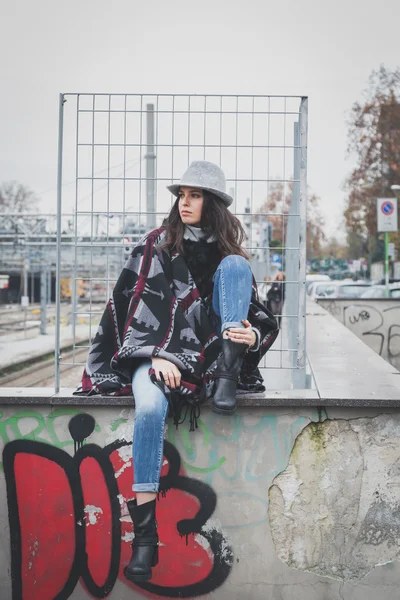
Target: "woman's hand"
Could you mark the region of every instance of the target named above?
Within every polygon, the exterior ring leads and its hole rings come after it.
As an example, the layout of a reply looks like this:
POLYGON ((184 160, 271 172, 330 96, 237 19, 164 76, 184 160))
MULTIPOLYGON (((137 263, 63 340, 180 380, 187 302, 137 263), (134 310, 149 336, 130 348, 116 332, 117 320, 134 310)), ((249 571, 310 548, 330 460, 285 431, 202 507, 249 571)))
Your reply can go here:
POLYGON ((180 388, 181 374, 178 368, 171 362, 167 360, 155 356, 152 360, 152 366, 155 372, 155 375, 158 381, 161 381, 163 376, 165 384, 172 389, 180 388))
POLYGON ((227 332, 227 337, 232 341, 236 343, 246 344, 250 347, 254 345, 257 341, 257 337, 249 321, 247 320, 242 320, 242 322, 245 326, 245 328, 230 328, 227 332))

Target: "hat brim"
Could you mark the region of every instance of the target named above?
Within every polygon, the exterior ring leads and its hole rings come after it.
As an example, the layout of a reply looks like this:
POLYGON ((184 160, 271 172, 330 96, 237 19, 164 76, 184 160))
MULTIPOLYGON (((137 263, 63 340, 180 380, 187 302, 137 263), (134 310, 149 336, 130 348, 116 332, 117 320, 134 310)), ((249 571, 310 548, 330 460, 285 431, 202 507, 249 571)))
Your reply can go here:
POLYGON ((212 193, 218 197, 223 201, 226 206, 230 206, 233 202, 233 198, 229 195, 216 189, 204 187, 194 183, 193 184, 185 182, 181 184, 173 184, 166 187, 174 196, 178 197, 179 193, 181 187, 191 187, 204 190, 212 193))

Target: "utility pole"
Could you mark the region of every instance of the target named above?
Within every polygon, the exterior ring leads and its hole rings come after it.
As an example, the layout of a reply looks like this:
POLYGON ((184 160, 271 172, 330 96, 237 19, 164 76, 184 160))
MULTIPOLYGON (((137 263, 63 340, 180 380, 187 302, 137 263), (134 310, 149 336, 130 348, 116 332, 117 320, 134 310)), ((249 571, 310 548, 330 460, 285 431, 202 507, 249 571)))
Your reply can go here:
POLYGON ((23 276, 23 295, 28 298, 28 273, 29 263, 27 263, 26 257, 24 253, 24 257, 23 276))
POLYGON ((147 104, 146 106, 147 114, 146 112, 147 121, 147 148, 145 157, 146 163, 146 200, 147 222, 147 229, 152 231, 156 226, 155 187, 155 165, 156 157, 154 143, 154 104, 147 104))
POLYGON ((34 302, 34 280, 35 282, 34 276, 34 272, 32 267, 31 272, 31 304, 35 303, 34 302))
POLYGON ((46 335, 47 311, 47 275, 43 259, 41 259, 40 264, 40 335, 46 335))

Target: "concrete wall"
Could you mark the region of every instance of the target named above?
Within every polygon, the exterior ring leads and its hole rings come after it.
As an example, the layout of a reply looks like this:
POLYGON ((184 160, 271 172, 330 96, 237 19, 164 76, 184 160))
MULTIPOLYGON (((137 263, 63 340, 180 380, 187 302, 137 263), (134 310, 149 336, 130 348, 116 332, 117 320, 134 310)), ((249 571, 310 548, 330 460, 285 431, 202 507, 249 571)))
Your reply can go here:
POLYGON ((0 416, 1 463, 0 476, 0 574, 1 600, 36 600, 105 598, 115 599, 197 597, 240 600, 365 600, 370 599, 393 600, 398 598, 400 540, 400 409, 300 408, 241 408, 233 418, 219 417, 204 408, 198 430, 190 435, 186 424, 176 431, 171 425, 166 433, 162 486, 169 491, 159 499, 160 561, 149 584, 136 587, 124 579, 123 568, 129 559, 132 528, 125 506, 132 481, 131 444, 134 413, 132 409, 115 406, 38 406, 2 405, 0 416))
POLYGON ((400 299, 395 299, 357 299, 353 300, 339 299, 332 300, 319 298, 318 303, 332 315, 349 329, 371 348, 397 369, 400 370, 400 299))

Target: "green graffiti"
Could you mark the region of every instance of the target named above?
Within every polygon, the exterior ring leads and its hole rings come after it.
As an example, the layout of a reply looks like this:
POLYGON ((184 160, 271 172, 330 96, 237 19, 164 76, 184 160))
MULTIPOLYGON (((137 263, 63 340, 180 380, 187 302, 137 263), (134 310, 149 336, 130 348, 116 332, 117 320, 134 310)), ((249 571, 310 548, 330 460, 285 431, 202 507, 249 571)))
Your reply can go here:
POLYGON ((111 430, 112 432, 116 431, 121 424, 128 422, 128 419, 124 418, 119 418, 115 420, 114 420, 111 425, 111 430))
POLYGON ((186 428, 168 428, 168 440, 179 450, 184 468, 203 478, 205 482, 212 485, 217 477, 231 483, 240 479, 250 482, 255 482, 273 477, 285 467, 297 437, 304 427, 312 421, 318 421, 317 411, 313 411, 309 416, 295 415, 289 420, 281 419, 279 413, 258 414, 256 419, 247 418, 239 412, 225 422, 211 413, 205 413, 203 419, 198 420, 199 427, 194 434, 189 434, 186 428), (241 441, 247 442, 244 447, 241 441))
MULTIPOLYGON (((58 448, 62 448, 68 446, 72 446, 75 444, 71 438, 64 441, 59 439, 54 427, 54 422, 57 418, 68 417, 68 420, 73 416, 77 414, 82 414, 83 411, 79 409, 67 408, 60 408, 52 410, 46 419, 46 425, 47 431, 49 435, 51 443, 58 448)), ((95 431, 100 431, 100 427, 96 424, 95 431)))
POLYGON ((46 429, 45 418, 39 412, 31 410, 23 410, 0 422, 0 435, 5 445, 12 439, 25 439, 48 443, 46 439, 42 438, 39 434, 46 429), (21 429, 22 421, 26 419, 32 419, 36 422, 36 426, 31 430, 25 433, 21 429))
POLYGON ((182 460, 182 463, 186 466, 188 470, 198 473, 208 473, 216 470, 227 460, 225 456, 222 456, 215 464, 208 467, 196 467, 190 464, 184 460, 182 460))
MULTIPOLYGON (((213 448, 209 448, 208 457, 209 464, 203 467, 195 466, 197 458, 195 440, 192 434, 187 429, 180 427, 178 431, 173 427, 168 427, 167 434, 167 439, 175 446, 180 445, 184 451, 180 454, 185 454, 186 460, 182 459, 182 464, 189 470, 195 473, 204 474, 208 474, 219 469, 228 459, 224 456, 218 456, 213 448)), ((204 448, 210 446, 210 436, 211 430, 202 419, 198 420, 199 431, 198 433, 203 436, 202 444, 204 448)))
MULTIPOLYGON (((73 446, 74 442, 70 436, 69 439, 60 439, 55 427, 56 419, 65 418, 69 419, 75 415, 82 414, 82 410, 78 408, 74 408, 62 407, 53 409, 46 415, 34 410, 21 410, 13 414, 7 418, 4 418, 4 412, 0 412, 0 438, 5 446, 10 440, 22 439, 31 440, 49 444, 61 449, 67 446, 73 446), (33 426, 28 430, 25 429, 30 420, 34 420, 33 426), (47 434, 47 438, 43 436, 47 434)), ((69 435, 68 427, 59 427, 58 430, 65 431, 69 435)), ((100 432, 100 428, 96 423, 95 431, 100 432)), ((4 469, 0 461, 0 472, 4 469)))

